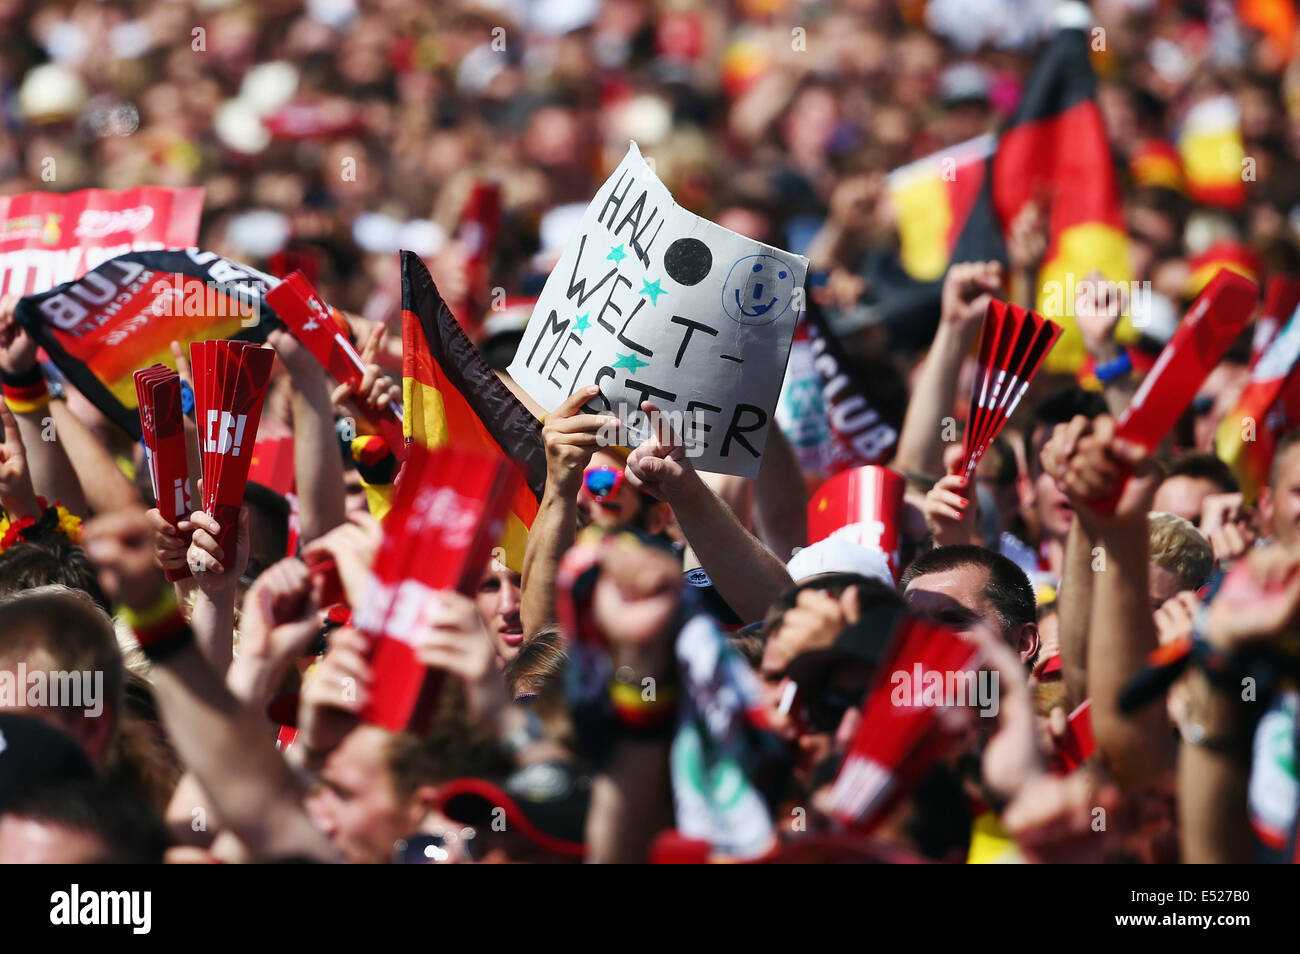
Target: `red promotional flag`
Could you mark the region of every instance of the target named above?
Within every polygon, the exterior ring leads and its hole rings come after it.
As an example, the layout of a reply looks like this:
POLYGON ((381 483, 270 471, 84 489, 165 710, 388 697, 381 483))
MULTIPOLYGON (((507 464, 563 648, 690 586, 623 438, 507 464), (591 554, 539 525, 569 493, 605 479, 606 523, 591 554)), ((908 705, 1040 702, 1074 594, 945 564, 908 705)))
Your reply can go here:
POLYGON ((292 435, 259 437, 255 442, 248 477, 249 481, 263 485, 283 496, 292 493, 295 485, 294 460, 294 440, 292 435))
POLYGON ((905 481, 901 475, 884 467, 869 465, 842 472, 823 484, 810 501, 807 509, 808 541, 810 545, 831 536, 842 536, 858 544, 879 549, 884 553, 896 580, 899 570, 898 535, 898 518, 904 495, 905 481))
POLYGON ((521 478, 518 469, 504 458, 451 447, 431 451, 415 443, 399 475, 393 507, 384 520, 382 541, 372 569, 370 586, 353 622, 372 642, 371 662, 373 677, 370 702, 361 715, 364 720, 396 732, 425 725, 435 709, 441 676, 418 663, 412 642, 438 601, 438 591, 453 590, 469 595, 475 592, 484 566, 501 535, 512 498, 521 478))
POLYGON ((199 431, 200 459, 203 479, 202 510, 217 521, 221 528, 217 543, 230 561, 236 552, 238 521, 262 409, 274 357, 274 351, 247 342, 219 340, 192 343, 191 360, 194 379, 196 421, 199 431))
POLYGON ((995 299, 989 303, 982 330, 979 354, 979 366, 974 383, 964 437, 963 452, 957 471, 969 479, 984 454, 1010 418, 1044 359, 1062 333, 1059 326, 1035 313, 995 299))
POLYGON ((1090 718, 1090 700, 1085 700, 1069 714, 1067 722, 1067 731, 1058 748, 1059 768, 1067 773, 1077 768, 1095 752, 1096 746, 1090 718))
MULTIPOLYGON (((1135 443, 1152 452, 1171 430, 1209 374, 1245 326, 1257 303, 1258 289, 1253 282, 1227 269, 1221 269, 1194 302, 1118 421, 1115 436, 1135 443)), ((1096 502, 1103 512, 1112 512, 1123 486, 1110 499, 1096 502)))
POLYGON ((1195 301, 1135 394, 1118 423, 1117 436, 1135 442, 1152 452, 1170 431, 1212 369, 1247 323, 1258 301, 1258 288, 1253 282, 1227 269, 1219 271, 1195 301))
MULTIPOLYGON (((136 372, 134 376, 137 390, 139 415, 146 454, 146 461, 156 505, 164 518, 173 525, 193 512, 193 488, 188 472, 180 380, 175 372, 161 365, 155 365, 136 372)), ((172 582, 190 576, 188 568, 166 570, 167 578, 172 582)))
POLYGON ((909 616, 904 616, 868 693, 859 727, 831 791, 832 812, 840 821, 860 831, 868 831, 881 821, 912 789, 960 733, 954 733, 938 717, 941 710, 950 706, 983 704, 988 701, 978 698, 977 646, 947 628, 909 616))
MULTIPOLYGON (((1300 376, 1295 372, 1300 358, 1300 326, 1294 315, 1298 301, 1292 301, 1279 290, 1280 281, 1269 281, 1270 292, 1263 307, 1265 312, 1290 304, 1293 311, 1281 332, 1272 336, 1259 359, 1253 362, 1250 377, 1233 411, 1224 416, 1216 432, 1215 454, 1233 469, 1246 502, 1253 502, 1267 481, 1278 438, 1290 428, 1292 421, 1300 420, 1300 376)), ((1262 316, 1257 322, 1257 338, 1259 325, 1266 320, 1262 316)))
MULTIPOLYGON (((355 393, 359 393, 366 365, 346 334, 346 325, 336 309, 324 302, 300 271, 295 271, 265 295, 265 300, 298 340, 302 342, 338 383, 352 385, 355 393)), ((405 442, 402 426, 402 407, 395 401, 384 409, 378 422, 382 435, 391 450, 400 457, 404 456, 405 442)))
POLYGON ((121 191, 90 189, 65 194, 36 192, 0 197, 0 293, 24 295, 47 291, 57 285, 77 279, 107 260, 128 252, 192 247, 197 241, 203 198, 203 188, 142 187, 121 191))
POLYGON ((466 295, 458 310, 462 326, 471 331, 478 326, 489 305, 489 280, 492 260, 500 230, 502 210, 501 186, 496 182, 481 180, 475 183, 463 209, 458 229, 458 238, 466 245, 467 258, 465 263, 466 295))

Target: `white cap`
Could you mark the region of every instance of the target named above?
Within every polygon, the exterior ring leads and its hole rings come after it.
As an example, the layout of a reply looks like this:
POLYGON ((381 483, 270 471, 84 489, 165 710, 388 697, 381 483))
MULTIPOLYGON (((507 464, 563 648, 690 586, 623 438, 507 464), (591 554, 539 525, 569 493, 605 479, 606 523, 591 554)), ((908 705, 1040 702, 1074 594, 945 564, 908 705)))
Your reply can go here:
POLYGON ((787 567, 795 583, 815 575, 825 573, 853 573, 878 580, 892 587, 894 582, 885 554, 877 548, 863 546, 841 538, 829 537, 801 550, 788 562, 787 567))

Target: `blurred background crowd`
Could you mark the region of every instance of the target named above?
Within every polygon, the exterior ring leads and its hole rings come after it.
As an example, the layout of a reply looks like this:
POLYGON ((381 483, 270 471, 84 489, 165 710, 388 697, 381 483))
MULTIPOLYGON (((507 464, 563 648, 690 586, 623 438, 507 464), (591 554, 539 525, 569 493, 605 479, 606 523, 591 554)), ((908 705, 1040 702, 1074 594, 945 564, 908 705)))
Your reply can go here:
MULTIPOLYGON (((207 189, 201 246, 256 265, 284 248, 311 247, 321 256, 321 291, 340 307, 384 321, 397 311, 397 248, 410 247, 427 259, 447 300, 462 298, 470 237, 460 224, 475 181, 484 175, 501 184, 504 217, 488 283, 508 296, 536 295, 580 208, 635 139, 681 205, 737 231, 813 257, 843 315, 868 317, 885 290, 871 287, 869 259, 898 243, 886 172, 997 127, 1015 108, 1035 45, 1049 31, 1055 0, 739 0, 727 4, 682 0, 488 0, 424 3, 408 0, 32 2, 0 0, 0 192, 197 184, 207 189), (837 227, 835 243, 814 241, 827 226, 837 227)), ((1146 281, 1177 311, 1196 289, 1197 257, 1210 251, 1244 270, 1293 269, 1300 138, 1300 66, 1292 60, 1297 12, 1288 0, 1096 0, 1091 53, 1110 145, 1122 182, 1135 280, 1146 281), (1189 109, 1226 93, 1232 100, 1251 182, 1240 202, 1198 205, 1180 166, 1176 144, 1189 109)))

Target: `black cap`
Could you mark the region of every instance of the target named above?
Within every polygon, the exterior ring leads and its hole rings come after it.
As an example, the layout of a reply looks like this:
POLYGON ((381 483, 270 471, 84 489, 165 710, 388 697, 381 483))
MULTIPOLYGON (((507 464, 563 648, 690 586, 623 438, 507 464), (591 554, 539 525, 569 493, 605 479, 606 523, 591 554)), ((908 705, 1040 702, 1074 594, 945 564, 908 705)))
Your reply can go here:
POLYGON ((480 778, 460 778, 444 784, 439 791, 438 800, 441 811, 451 819, 468 825, 483 826, 487 824, 494 808, 503 808, 508 823, 534 845, 556 854, 580 858, 586 854, 585 827, 591 792, 591 780, 563 762, 533 764, 520 769, 500 783, 480 778))

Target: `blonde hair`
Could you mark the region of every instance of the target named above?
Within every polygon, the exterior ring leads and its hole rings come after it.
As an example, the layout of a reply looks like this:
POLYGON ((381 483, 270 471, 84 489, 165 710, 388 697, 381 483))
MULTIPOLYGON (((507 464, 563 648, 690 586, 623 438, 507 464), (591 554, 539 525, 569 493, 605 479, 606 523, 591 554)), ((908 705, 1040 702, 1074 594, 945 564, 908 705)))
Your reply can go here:
POLYGON ((1208 540, 1187 520, 1174 514, 1165 512, 1153 512, 1148 515, 1150 561, 1178 577, 1185 589, 1196 590, 1208 580, 1213 570, 1214 561, 1213 550, 1208 540))

